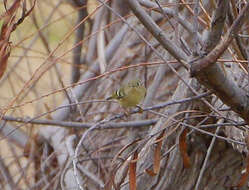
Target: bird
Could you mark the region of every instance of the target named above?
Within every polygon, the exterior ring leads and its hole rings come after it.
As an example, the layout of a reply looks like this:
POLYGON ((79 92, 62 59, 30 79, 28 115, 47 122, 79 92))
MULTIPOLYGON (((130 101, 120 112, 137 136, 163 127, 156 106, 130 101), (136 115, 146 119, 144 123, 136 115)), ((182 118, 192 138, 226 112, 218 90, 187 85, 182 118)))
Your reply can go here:
POLYGON ((146 88, 144 87, 139 79, 135 79, 130 81, 119 89, 113 92, 111 96, 107 98, 107 100, 116 99, 124 109, 135 107, 137 107, 139 108, 139 112, 141 112, 143 111, 141 107, 137 105, 144 99, 144 98, 146 94, 146 88))

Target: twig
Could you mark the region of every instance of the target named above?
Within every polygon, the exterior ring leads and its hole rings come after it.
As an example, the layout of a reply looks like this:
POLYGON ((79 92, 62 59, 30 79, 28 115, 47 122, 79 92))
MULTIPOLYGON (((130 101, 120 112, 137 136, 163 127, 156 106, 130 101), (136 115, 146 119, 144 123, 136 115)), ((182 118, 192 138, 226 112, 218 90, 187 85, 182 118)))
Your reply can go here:
POLYGON ((245 147, 245 143, 243 142, 238 141, 228 138, 220 136, 217 135, 202 129, 200 129, 191 125, 184 123, 181 124, 184 125, 192 129, 202 133, 205 134, 209 135, 210 136, 214 136, 212 137, 216 136, 215 137, 225 141, 235 143, 240 145, 244 145, 245 147))
MULTIPOLYGON (((187 56, 183 51, 178 48, 169 40, 167 38, 164 32, 153 20, 141 7, 137 1, 138 0, 127 0, 131 8, 136 16, 151 33, 160 43, 172 56, 176 59, 187 69, 189 69, 189 65, 184 61, 188 60, 187 56)), ((164 56, 161 55, 154 47, 150 45, 146 39, 133 27, 134 28, 132 28, 141 39, 152 49, 153 49, 154 53, 163 60, 165 61, 165 62, 170 68, 175 75, 196 95, 198 94, 195 89, 190 86, 174 68, 170 65, 168 63, 164 56)), ((218 114, 220 114, 209 102, 204 99, 203 101, 210 109, 214 111, 218 114)), ((114 12, 116 15, 120 17, 120 19, 127 24, 127 22, 118 14, 114 12)), ((100 0, 97 0, 102 3, 108 8, 112 10, 109 6, 100 0)))
MULTIPOLYGON (((193 24, 187 21, 180 13, 175 11, 175 10, 168 8, 163 7, 163 12, 171 17, 172 17, 186 30, 192 35, 194 34, 194 29, 192 25, 194 25, 193 24)), ((139 0, 140 4, 155 11, 160 12, 155 3, 151 1, 145 0, 139 0)), ((198 40, 200 44, 203 44, 201 36, 198 32, 197 34, 198 40)))
POLYGON ((200 172, 195 188, 195 190, 199 190, 199 186, 203 176, 204 172, 206 168, 207 164, 209 158, 214 145, 216 139, 216 135, 217 135, 220 129, 220 127, 217 127, 216 132, 215 130, 215 135, 213 137, 209 147, 207 151, 207 152, 204 162, 200 171, 200 172))
MULTIPOLYGON (((231 109, 237 113, 248 123, 249 121, 249 106, 248 108, 249 102, 248 97, 245 91, 238 87, 236 83, 229 79, 226 75, 216 63, 217 59, 222 55, 229 45, 233 39, 233 35, 238 32, 243 23, 246 19, 249 12, 249 2, 247 2, 240 14, 234 22, 226 34, 223 41, 218 44, 208 55, 203 58, 198 60, 191 65, 191 75, 196 77, 200 83, 204 85, 210 89, 214 90, 214 93, 226 104, 231 107, 231 109)), ((214 46, 212 41, 212 44, 206 48, 207 50, 214 46)), ((225 3, 229 3, 226 1, 219 1, 225 3)), ((211 35, 214 36, 214 40, 216 35, 211 35)))
POLYGON ((73 164, 74 175, 77 182, 78 187, 82 190, 84 190, 84 189, 80 184, 80 183, 77 172, 78 155, 80 147, 81 146, 88 135, 88 134, 100 125, 112 120, 114 118, 108 118, 110 119, 105 119, 97 123, 84 132, 79 142, 76 147, 74 154, 73 161, 72 160, 73 164))
MULTIPOLYGON (((93 126, 95 124, 93 123, 85 123, 79 122, 61 121, 56 120, 40 119, 34 119, 34 120, 22 118, 15 117, 9 116, 4 116, 4 120, 12 121, 17 122, 25 123, 26 124, 30 123, 31 124, 45 125, 58 126, 67 128, 80 129, 87 129, 93 126)), ((110 123, 100 125, 98 129, 111 129, 128 128, 147 127, 147 126, 154 125, 157 121, 157 119, 152 119, 150 120, 141 120, 126 122, 118 122, 120 123, 112 122, 108 122, 110 123)), ((5 134, 6 136, 11 135, 9 134, 5 134)), ((18 126, 17 128, 21 127, 22 126, 18 126)))
MULTIPOLYGON (((71 83, 74 83, 78 81, 80 77, 80 69, 81 59, 82 43, 78 43, 81 42, 83 40, 85 31, 85 24, 83 21, 83 23, 80 21, 84 20, 87 16, 87 10, 86 1, 81 1, 83 2, 79 5, 83 7, 82 8, 78 10, 78 15, 77 24, 80 23, 79 27, 77 29, 76 27, 75 36, 76 36, 75 43, 77 45, 73 50, 73 61, 72 68, 71 83)), ((80 0, 79 2, 81 2, 80 0)))
MULTIPOLYGON (((141 7, 137 1, 138 0, 130 0, 126 1, 128 2, 133 12, 143 24, 151 33, 161 44, 171 55, 181 63, 182 63, 185 68, 186 67, 188 66, 184 64, 182 62, 182 60, 188 60, 187 56, 186 55, 181 49, 176 46, 167 38, 165 33, 153 20, 141 7)), ((153 50, 158 56, 164 60, 166 60, 162 57, 159 52, 153 49, 153 50)), ((143 38, 143 41, 145 41, 144 37, 140 34, 136 32, 140 36, 138 37, 143 38)), ((172 71, 174 70, 171 67, 172 71)), ((152 48, 154 47, 149 47, 152 48)))
POLYGON ((194 28, 193 37, 193 41, 194 45, 193 52, 194 55, 198 55, 198 30, 199 26, 198 28, 198 23, 199 7, 199 2, 200 4, 199 0, 196 0, 194 8, 194 15, 193 30, 194 28))
POLYGON ((2 177, 7 185, 6 186, 7 190, 8 188, 13 189, 17 189, 13 180, 13 178, 10 173, 8 167, 6 166, 5 165, 1 157, 0 158, 0 170, 2 177))
MULTIPOLYGON (((43 113, 37 116, 30 119, 31 118, 19 118, 11 116, 3 116, 3 120, 24 123, 9 131, 8 132, 5 136, 11 135, 15 130, 23 126, 28 123, 46 125, 59 126, 63 127, 84 128, 89 128, 93 125, 92 123, 70 122, 58 120, 55 120, 37 119, 58 110, 69 106, 70 107, 74 105, 81 104, 96 102, 104 102, 102 101, 95 101, 91 100, 93 101, 88 101, 80 102, 59 107, 49 111, 50 112, 43 113)), ((120 122, 119 124, 115 123, 109 123, 105 125, 101 126, 101 128, 109 129, 116 128, 131 127, 135 127, 153 125, 158 120, 143 120, 144 122, 140 121, 126 122, 120 122)), ((176 104, 180 104, 192 101, 197 99, 202 98, 211 94, 211 92, 205 92, 207 93, 199 94, 201 95, 191 97, 176 101, 172 101, 145 108, 142 109, 145 111, 149 111, 155 109, 159 109, 172 105, 176 104)), ((117 119, 124 117, 124 114, 118 114, 114 116, 116 120, 117 119)), ((131 114, 138 113, 139 109, 134 109, 131 113, 131 114)))

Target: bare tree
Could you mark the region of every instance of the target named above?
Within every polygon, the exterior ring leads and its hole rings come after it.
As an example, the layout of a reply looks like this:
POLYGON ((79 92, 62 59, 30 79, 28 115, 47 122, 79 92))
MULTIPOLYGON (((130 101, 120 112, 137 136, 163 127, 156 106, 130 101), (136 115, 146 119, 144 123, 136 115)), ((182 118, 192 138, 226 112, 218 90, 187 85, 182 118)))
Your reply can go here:
POLYGON ((17 0, 12 4, 8 1, 4 1, 5 12, 0 17, 3 21, 0 43, 1 62, 0 83, 2 89, 12 89, 7 100, 1 102, 1 130, 3 146, 7 146, 14 161, 8 159, 7 153, 0 155, 0 179, 1 189, 123 189, 139 190, 156 189, 178 189, 182 190, 195 189, 248 189, 249 161, 248 149, 249 145, 248 127, 249 117, 248 73, 249 41, 249 3, 243 0, 231 1, 214 0, 210 1, 124 0, 106 1, 102 0, 90 1, 85 0, 67 1, 35 1, 17 0), (117 101, 105 100, 111 93, 130 80, 139 78, 147 89, 146 97, 141 105, 142 109, 134 108, 124 111, 117 101), (24 29, 17 30, 25 25, 24 18, 30 22, 35 32, 27 35, 24 29), (33 64, 37 55, 42 56, 42 61, 33 64), (19 65, 24 65, 21 70, 29 71, 25 74, 20 72, 19 65), (20 11, 24 12, 18 21, 17 17, 20 11), (60 21, 64 22, 59 28, 55 25, 60 21), (20 56, 16 59, 13 52, 17 52, 20 56), (18 157, 20 151, 25 153, 18 157))

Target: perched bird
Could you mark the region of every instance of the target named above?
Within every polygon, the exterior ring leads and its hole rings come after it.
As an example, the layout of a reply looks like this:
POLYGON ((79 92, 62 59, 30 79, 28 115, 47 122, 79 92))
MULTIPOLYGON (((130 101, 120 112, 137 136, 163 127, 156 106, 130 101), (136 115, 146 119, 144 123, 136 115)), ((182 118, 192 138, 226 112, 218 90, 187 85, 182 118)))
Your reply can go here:
POLYGON ((139 107, 140 111, 142 111, 142 107, 141 109, 138 105, 146 95, 146 89, 142 84, 140 80, 132 80, 130 82, 114 92, 111 96, 107 98, 107 100, 114 99, 118 100, 120 104, 123 108, 139 107))

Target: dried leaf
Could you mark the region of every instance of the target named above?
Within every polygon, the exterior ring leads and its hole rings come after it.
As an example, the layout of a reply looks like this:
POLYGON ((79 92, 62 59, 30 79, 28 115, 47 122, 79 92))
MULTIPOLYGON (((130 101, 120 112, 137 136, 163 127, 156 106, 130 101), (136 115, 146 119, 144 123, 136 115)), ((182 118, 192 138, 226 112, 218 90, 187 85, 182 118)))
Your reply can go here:
POLYGON ((0 34, 0 78, 2 77, 6 69, 11 50, 10 47, 10 43, 9 41, 11 33, 15 30, 18 25, 23 22, 24 19, 30 14, 34 7, 36 0, 30 10, 26 13, 26 9, 25 2, 24 3, 22 17, 15 23, 16 14, 17 10, 20 6, 21 1, 20 0, 16 0, 8 10, 7 11, 6 5, 6 1, 4 1, 6 12, 0 16, 0 19, 3 19, 3 21, 0 34))
POLYGON ((22 16, 15 24, 12 31, 14 31, 18 25, 22 23, 27 16, 29 16, 32 11, 33 10, 36 3, 36 0, 35 0, 33 5, 27 13, 26 14, 26 9, 23 9, 22 16))
POLYGON ((146 169, 146 171, 150 176, 154 176, 158 174, 160 170, 161 153, 162 141, 164 138, 165 134, 165 130, 163 130, 163 131, 157 138, 155 142, 156 142, 156 146, 154 156, 153 171, 148 169, 146 169))
POLYGON ((153 170, 146 169, 146 171, 145 169, 146 173, 152 177, 154 177, 156 175, 153 170))
MULTIPOLYGON (((103 189, 107 190, 111 190, 113 186, 114 189, 118 189, 116 184, 115 183, 114 178, 115 180, 116 170, 118 168, 114 167, 114 166, 117 161, 119 157, 126 149, 135 144, 141 141, 141 139, 138 139, 125 146, 116 154, 112 161, 112 165, 111 163, 113 169, 112 170, 110 173, 110 180, 105 184, 105 188, 103 189)), ((120 185, 119 183, 118 185, 120 185)), ((127 158, 128 160, 128 157, 127 158)))
POLYGON ((165 136, 165 129, 159 136, 157 139, 157 140, 154 156, 154 164, 153 169, 155 174, 158 174, 160 170, 161 153, 162 142, 163 138, 161 138, 165 136))
POLYGON ((181 134, 179 138, 179 148, 183 161, 184 168, 189 168, 191 166, 190 161, 189 155, 187 153, 187 145, 186 138, 188 130, 186 127, 181 134))
POLYGON ((0 50, 0 80, 3 75, 5 71, 7 66, 7 62, 10 55, 10 48, 8 48, 9 46, 8 44, 4 44, 0 50))
POLYGON ((137 151, 136 151, 133 156, 133 158, 130 163, 129 166, 129 184, 130 190, 136 190, 136 167, 138 155, 137 151))
MULTIPOLYGON (((247 183, 248 179, 247 181, 249 174, 249 153, 247 153, 246 164, 246 170, 244 174, 242 175, 238 184, 236 187, 239 188, 243 186, 247 183)), ((246 141, 247 149, 249 149, 249 135, 247 130, 246 139, 245 139, 246 141)))
POLYGON ((6 11, 6 12, 1 15, 0 14, 0 19, 1 19, 8 16, 9 18, 10 15, 14 15, 14 14, 16 11, 19 6, 20 8, 20 4, 21 0, 16 0, 7 11, 6 3, 4 3, 6 11))

